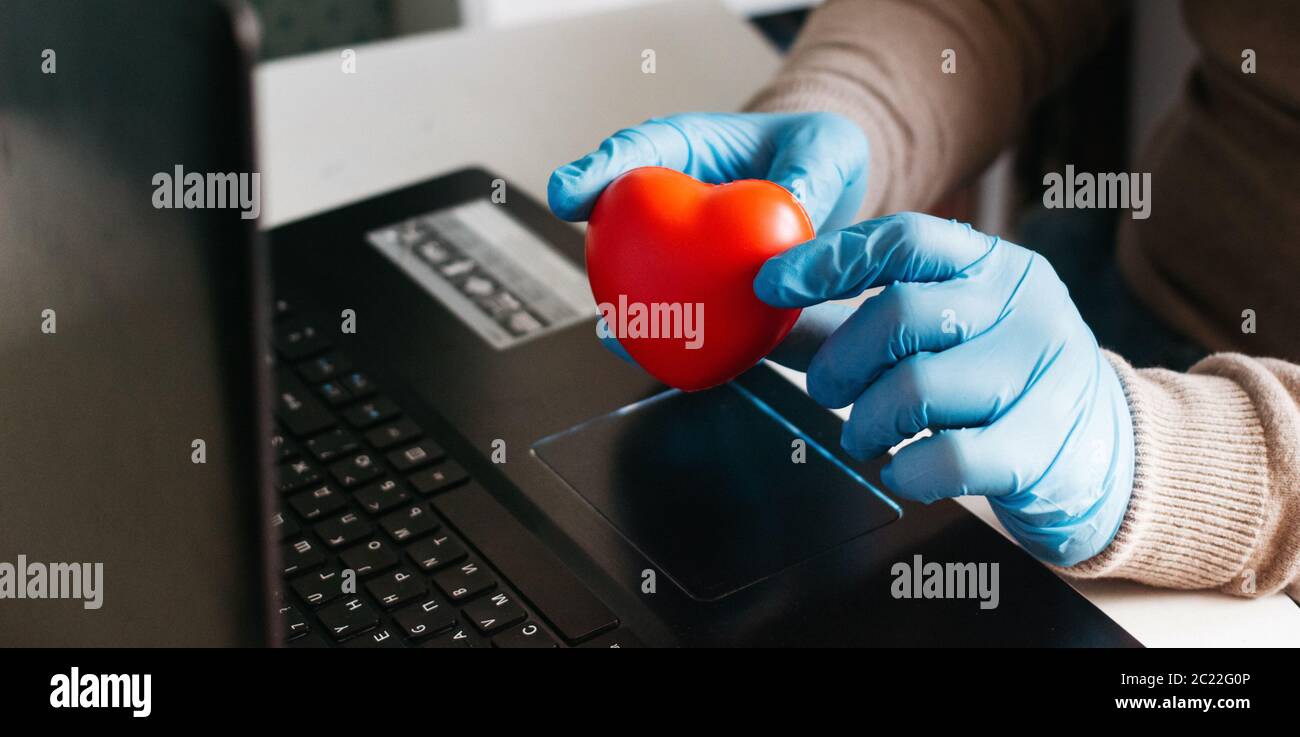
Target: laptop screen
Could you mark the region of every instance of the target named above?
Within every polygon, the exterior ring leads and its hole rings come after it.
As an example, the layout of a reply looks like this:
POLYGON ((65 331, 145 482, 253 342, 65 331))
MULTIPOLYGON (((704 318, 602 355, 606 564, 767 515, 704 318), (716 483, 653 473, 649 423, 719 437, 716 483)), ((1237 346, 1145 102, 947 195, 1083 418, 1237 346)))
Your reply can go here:
POLYGON ((258 401, 255 324, 259 273, 253 245, 247 68, 234 21, 217 3, 82 2, 54 0, 0 4, 0 366, 0 598, 0 645, 247 645, 264 640, 265 565, 259 544, 258 401))

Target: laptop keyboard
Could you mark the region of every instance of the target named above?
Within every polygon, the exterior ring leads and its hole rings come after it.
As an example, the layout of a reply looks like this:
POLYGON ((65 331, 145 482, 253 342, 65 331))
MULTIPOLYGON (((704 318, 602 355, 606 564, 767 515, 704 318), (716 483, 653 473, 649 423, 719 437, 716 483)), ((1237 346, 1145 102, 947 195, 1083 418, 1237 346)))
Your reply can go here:
POLYGON ((279 601, 282 627, 290 647, 635 647, 639 644, 612 613, 500 504, 470 478, 464 467, 311 324, 295 316, 287 302, 277 302, 274 337, 276 390, 274 447, 281 509, 272 522, 282 547, 283 578, 279 601))

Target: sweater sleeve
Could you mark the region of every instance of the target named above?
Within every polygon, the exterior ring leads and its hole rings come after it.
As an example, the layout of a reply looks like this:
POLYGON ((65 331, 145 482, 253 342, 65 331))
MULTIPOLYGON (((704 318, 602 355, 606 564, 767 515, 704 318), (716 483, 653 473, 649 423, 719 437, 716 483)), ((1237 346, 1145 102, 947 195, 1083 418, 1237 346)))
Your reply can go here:
POLYGON ((832 0, 813 12, 779 74, 750 101, 747 109, 759 111, 831 111, 847 116, 864 128, 871 150, 868 192, 862 211, 864 218, 901 210, 925 209, 954 187, 977 174, 1015 134, 1028 108, 1103 38, 1115 14, 1115 0, 832 0))
POLYGON ((1239 596, 1261 596, 1286 588, 1295 597, 1300 569, 1300 366, 1275 359, 1256 359, 1229 352, 1207 357, 1185 374, 1159 369, 1136 370, 1116 355, 1108 354, 1122 382, 1134 422, 1136 449, 1135 479, 1129 508, 1114 541, 1097 556, 1060 571, 1078 577, 1122 577, 1153 585, 1181 588, 1214 588, 1239 596))

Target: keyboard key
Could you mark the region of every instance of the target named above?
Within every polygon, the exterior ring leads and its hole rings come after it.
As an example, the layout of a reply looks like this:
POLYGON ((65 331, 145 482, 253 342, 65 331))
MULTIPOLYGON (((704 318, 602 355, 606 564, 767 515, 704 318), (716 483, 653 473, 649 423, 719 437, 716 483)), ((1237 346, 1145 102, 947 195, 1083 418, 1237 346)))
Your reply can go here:
POLYGON ((420 602, 394 612, 394 619, 409 638, 421 639, 451 628, 456 624, 456 612, 432 596, 427 596, 420 602))
POLYGON ((305 575, 296 579, 292 585, 301 598, 313 607, 318 607, 344 595, 343 589, 345 581, 345 577, 340 569, 334 565, 305 575))
POLYGON ((328 347, 328 343, 315 327, 301 321, 290 320, 275 326, 273 342, 278 353, 289 361, 297 361, 323 351, 328 347))
POLYGON ((427 572, 438 569, 457 561, 466 555, 466 550, 460 540, 448 533, 443 533, 424 538, 406 546, 406 552, 419 568, 427 572))
POLYGON ((387 569, 398 563, 400 555, 386 542, 379 539, 373 539, 363 544, 347 549, 340 555, 345 567, 355 571, 358 576, 365 576, 374 574, 387 569))
POLYGON ((399 542, 410 540, 438 529, 440 524, 425 504, 413 506, 401 511, 392 513, 381 520, 381 525, 393 539, 399 542))
POLYGON ((370 535, 374 528, 370 522, 351 512, 344 514, 317 524, 315 528, 316 533, 325 543, 328 548, 335 549, 354 543, 370 535))
POLYGON ((403 418, 366 432, 366 441, 379 450, 386 450, 399 444, 418 437, 422 434, 421 429, 411 420, 403 418))
POLYGON ((298 637, 292 640, 287 643, 288 647, 296 649, 312 649, 325 648, 329 647, 329 641, 325 639, 319 630, 311 630, 304 636, 298 637))
POLYGON ((347 506, 346 497, 330 485, 326 484, 294 495, 289 498, 289 505, 306 520, 313 520, 322 518, 347 506))
POLYGON ((440 590, 453 602, 466 601, 495 587, 497 583, 494 577, 484 566, 473 559, 468 559, 458 565, 444 570, 434 575, 433 580, 440 590))
POLYGON ((282 494, 294 491, 308 485, 318 483, 321 477, 317 469, 304 459, 298 459, 279 465, 277 487, 282 494))
POLYGON ((357 404, 344 411, 344 419, 355 428, 364 429, 396 417, 401 412, 392 401, 382 397, 380 397, 357 404))
POLYGON ((429 440, 425 440, 406 448, 388 453, 387 460, 400 472, 406 472, 441 459, 446 455, 441 447, 429 440))
POLYGON ((353 397, 352 393, 342 384, 336 381, 328 381, 317 387, 318 394, 330 405, 336 407, 344 405, 352 401, 353 397))
POLYGON ((400 638, 388 627, 382 627, 370 631, 351 640, 344 644, 345 648, 405 648, 400 638))
POLYGON ((409 569, 405 567, 400 567, 392 571, 383 574, 367 582, 366 587, 369 591, 382 606, 388 609, 392 609, 424 595, 428 591, 422 579, 409 569))
POLYGON ((448 461, 436 466, 418 471, 408 477, 408 480, 413 487, 422 494, 428 495, 441 492, 451 488, 467 480, 468 476, 462 467, 454 461, 448 461))
POLYGON ((341 378, 343 385, 351 394, 354 398, 362 398, 375 392, 375 387, 367 375, 361 372, 354 371, 348 373, 341 378))
POLYGON ((271 444, 274 457, 277 462, 281 462, 286 461, 298 455, 298 448, 281 433, 276 432, 271 436, 271 444))
POLYGON ((466 618, 483 634, 491 634, 501 629, 523 621, 527 616, 524 610, 510 593, 499 591, 492 595, 471 603, 462 610, 466 618))
POLYGON ((630 648, 640 648, 644 646, 638 639, 625 629, 616 629, 616 630, 603 634, 581 645, 582 648, 607 648, 611 649, 630 648))
POLYGON ((327 409, 307 391, 305 387, 286 370, 281 369, 277 374, 277 390, 275 408, 275 413, 294 435, 300 437, 316 434, 335 425, 336 421, 327 409))
POLYGON ((360 446, 359 440, 354 436, 341 428, 334 429, 305 441, 304 446, 316 459, 322 462, 329 462, 356 451, 360 446))
POLYGON ((535 622, 529 621, 504 631, 493 639, 493 646, 500 648, 513 648, 517 649, 532 648, 558 648, 558 642, 535 622))
POLYGON ((353 596, 328 605, 318 611, 318 616, 334 638, 341 640, 372 627, 378 623, 377 611, 359 597, 353 596))
POLYGON ((371 514, 380 514, 403 504, 412 497, 401 482, 393 479, 384 479, 360 488, 353 493, 354 498, 371 514))
POLYGON ((318 384, 332 379, 341 374, 350 370, 350 364, 347 359, 333 353, 328 353, 297 365, 297 369, 300 375, 308 382, 312 384, 318 384))
POLYGON ((299 609, 291 605, 282 605, 279 610, 281 617, 282 630, 286 641, 295 639, 306 635, 311 629, 305 617, 299 609))
POLYGON ((581 640, 617 625, 618 621, 611 611, 508 511, 477 484, 469 484, 433 497, 432 503, 445 519, 467 539, 508 578, 521 595, 533 604, 560 635, 571 642, 581 640))
POLYGON ((282 546, 282 555, 283 575, 287 577, 300 574, 324 563, 325 559, 324 554, 307 539, 303 538, 282 546))
POLYGON ((330 466, 330 473, 344 488, 350 488, 361 485, 382 475, 384 470, 379 466, 374 457, 366 453, 360 453, 349 458, 336 462, 330 466))
POLYGON ((296 521, 291 518, 285 517, 283 513, 276 513, 272 518, 271 522, 273 533, 281 540, 294 535, 300 532, 300 528, 296 521))
POLYGON ((426 648, 479 648, 489 646, 474 630, 467 628, 461 628, 437 636, 422 643, 419 647, 426 648))

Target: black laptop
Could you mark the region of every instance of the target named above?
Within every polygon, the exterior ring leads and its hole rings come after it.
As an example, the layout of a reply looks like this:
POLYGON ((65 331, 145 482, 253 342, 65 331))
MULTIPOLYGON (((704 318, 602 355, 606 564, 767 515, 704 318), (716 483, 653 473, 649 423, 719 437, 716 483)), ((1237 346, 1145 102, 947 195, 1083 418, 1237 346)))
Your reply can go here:
POLYGON ((219 2, 19 2, 0 7, 0 377, 7 409, 0 424, 4 514, 0 514, 0 561, 103 562, 102 607, 52 597, 0 608, 0 638, 7 644, 284 644, 290 647, 502 647, 974 645, 1135 645, 1135 640, 1051 572, 951 501, 925 507, 889 497, 878 478, 879 463, 858 464, 838 450, 840 421, 763 363, 716 390, 687 394, 665 387, 600 347, 578 233, 492 171, 466 169, 275 229, 259 242, 250 226, 253 208, 234 206, 248 181, 206 175, 253 173, 249 103, 250 17, 219 2), (961 595, 933 597, 921 583, 932 564, 970 578, 961 595), (178 185, 170 198, 158 181, 184 182, 194 173, 206 199, 178 185), (212 188, 235 187, 218 208, 212 188), (54 50, 58 70, 45 72, 46 50, 54 50), (55 333, 43 330, 49 309, 58 316, 55 333))

